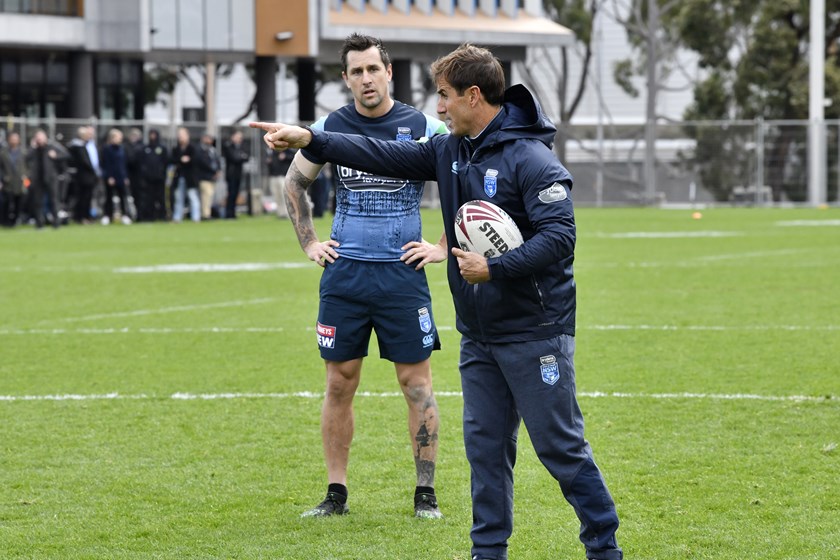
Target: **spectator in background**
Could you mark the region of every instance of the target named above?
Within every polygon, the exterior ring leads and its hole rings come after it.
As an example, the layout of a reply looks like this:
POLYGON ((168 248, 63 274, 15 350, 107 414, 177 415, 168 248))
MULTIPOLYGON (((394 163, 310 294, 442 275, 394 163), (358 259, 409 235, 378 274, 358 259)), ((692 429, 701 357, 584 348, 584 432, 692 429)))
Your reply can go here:
POLYGON ((243 165, 250 157, 243 145, 243 135, 241 131, 234 131, 229 140, 223 147, 223 153, 225 161, 225 175, 227 186, 227 194, 225 218, 230 219, 236 219, 236 207, 242 179, 243 171, 243 165))
POLYGON ((2 183, 2 204, 0 204, 0 225, 14 228, 20 214, 24 191, 24 179, 27 174, 25 159, 26 155, 22 147, 19 133, 11 132, 8 136, 6 145, 0 152, 0 183, 2 183))
POLYGON ((138 205, 138 216, 142 215, 144 220, 167 220, 166 185, 167 170, 169 163, 169 154, 167 148, 160 144, 160 135, 158 129, 150 129, 148 136, 148 143, 144 148, 140 158, 140 164, 143 194, 138 205))
POLYGON ((67 159, 69 155, 63 148, 50 141, 45 131, 39 129, 34 135, 31 144, 31 148, 26 157, 26 166, 29 174, 30 184, 28 195, 28 202, 30 217, 34 219, 36 228, 41 229, 45 222, 45 207, 48 203, 51 213, 51 224, 57 229, 60 225, 59 213, 60 205, 58 191, 58 184, 59 166, 62 160, 67 159))
POLYGON ((201 218, 207 220, 211 218, 212 212, 213 201, 215 193, 216 182, 220 175, 221 161, 215 146, 215 138, 211 135, 205 132, 202 136, 196 160, 196 173, 199 184, 201 203, 201 218))
POLYGON ((128 190, 136 205, 137 216, 136 217, 138 221, 148 221, 145 216, 141 215, 140 208, 146 206, 147 202, 143 199, 146 195, 146 191, 142 184, 142 171, 141 166, 144 147, 143 140, 143 132, 138 128, 134 127, 129 130, 124 148, 126 156, 126 163, 128 182, 130 188, 128 190))
POLYGON ((129 181, 128 176, 126 151, 122 144, 124 136, 119 129, 114 128, 109 131, 106 145, 103 149, 101 161, 103 178, 105 189, 105 199, 101 223, 108 226, 114 218, 114 207, 113 198, 115 194, 120 198, 121 219, 124 224, 129 226, 132 222, 129 211, 128 194, 129 181))
POLYGON ((75 198, 73 218, 76 222, 85 224, 89 223, 91 215, 91 207, 93 195, 101 174, 98 150, 94 139, 95 133, 93 126, 80 126, 77 131, 77 137, 70 142, 69 149, 71 164, 75 169, 73 177, 73 188, 75 192, 75 198))
POLYGON ((285 176, 288 171, 296 150, 287 149, 289 150, 278 151, 267 149, 266 162, 269 174, 269 187, 276 204, 276 214, 278 218, 288 218, 288 213, 285 201, 285 176))
POLYGON ((170 160, 175 167, 173 182, 175 187, 174 206, 172 218, 174 222, 179 223, 183 220, 185 197, 189 197, 190 213, 190 219, 194 222, 200 221, 200 201, 195 163, 197 148, 191 143, 188 129, 180 127, 177 132, 177 143, 173 148, 170 160))

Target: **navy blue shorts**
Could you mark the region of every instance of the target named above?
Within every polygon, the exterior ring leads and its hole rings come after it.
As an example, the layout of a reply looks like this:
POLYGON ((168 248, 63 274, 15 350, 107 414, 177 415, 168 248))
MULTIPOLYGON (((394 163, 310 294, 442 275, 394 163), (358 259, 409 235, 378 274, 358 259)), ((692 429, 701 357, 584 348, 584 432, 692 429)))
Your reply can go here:
POLYGON ((430 294, 425 274, 402 262, 367 262, 340 257, 333 263, 327 265, 321 277, 318 322, 316 326, 318 343, 322 359, 341 362, 367 356, 371 333, 375 329, 379 347, 380 357, 396 363, 417 363, 429 358, 432 351, 441 348, 433 317, 430 294))

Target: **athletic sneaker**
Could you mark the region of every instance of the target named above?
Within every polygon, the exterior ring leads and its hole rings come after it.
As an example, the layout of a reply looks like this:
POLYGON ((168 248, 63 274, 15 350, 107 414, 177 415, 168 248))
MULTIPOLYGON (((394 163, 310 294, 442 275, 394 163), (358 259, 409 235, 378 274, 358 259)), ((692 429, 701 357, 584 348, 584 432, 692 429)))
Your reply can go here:
POLYGON ((339 501, 340 495, 333 492, 328 492, 326 498, 318 505, 314 508, 307 511, 300 515, 303 517, 325 517, 335 515, 343 515, 349 513, 349 508, 346 504, 339 501))
POLYGON ((415 495, 414 500, 415 517, 426 519, 441 519, 443 516, 439 509, 435 494, 420 493, 415 495))

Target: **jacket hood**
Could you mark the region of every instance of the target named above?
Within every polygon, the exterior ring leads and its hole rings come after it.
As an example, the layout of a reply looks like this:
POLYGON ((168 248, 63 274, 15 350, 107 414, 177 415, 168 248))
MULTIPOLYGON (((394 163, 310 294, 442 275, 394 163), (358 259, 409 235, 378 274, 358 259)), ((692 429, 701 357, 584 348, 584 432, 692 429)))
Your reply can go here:
POLYGON ((552 150, 557 129, 548 117, 544 114, 539 103, 527 88, 521 84, 517 84, 505 90, 504 99, 504 106, 507 112, 500 127, 496 141, 502 141, 524 137, 534 138, 544 143, 548 148, 552 150))

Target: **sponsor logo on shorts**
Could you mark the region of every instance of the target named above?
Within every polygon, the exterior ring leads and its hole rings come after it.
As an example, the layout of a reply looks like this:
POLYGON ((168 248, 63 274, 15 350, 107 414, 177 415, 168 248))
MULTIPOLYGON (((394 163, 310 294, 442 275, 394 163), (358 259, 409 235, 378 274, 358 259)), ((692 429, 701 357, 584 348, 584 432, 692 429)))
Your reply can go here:
POLYGON ((451 171, 453 174, 457 174, 458 172, 458 163, 457 161, 453 161, 451 167, 451 171))
POLYGON ((497 182, 498 170, 492 169, 487 169, 484 178, 484 190, 487 195, 492 198, 496 194, 497 190, 497 182))
POLYGON ((419 321, 420 327, 423 332, 428 333, 432 330, 432 322, 431 317, 427 308, 423 307, 418 309, 419 321))
POLYGON ((318 345, 323 348, 334 349, 335 345, 336 327, 324 325, 319 322, 318 321, 316 331, 317 331, 318 345))
POLYGON ((434 344, 435 339, 435 335, 433 334, 429 334, 423 337, 423 348, 430 347, 434 344))
POLYGON ((553 185, 539 192, 538 197, 541 202, 548 203, 558 202, 567 199, 568 194, 564 186, 556 182, 553 185))
POLYGON ((558 381, 560 376, 558 364, 554 355, 540 357, 540 369, 543 382, 549 385, 553 385, 558 381))
POLYGON ((412 140, 411 129, 408 127, 398 127, 396 137, 396 141, 408 141, 412 140))

